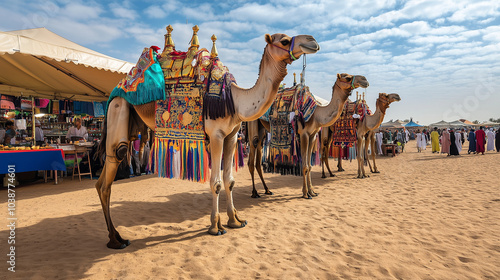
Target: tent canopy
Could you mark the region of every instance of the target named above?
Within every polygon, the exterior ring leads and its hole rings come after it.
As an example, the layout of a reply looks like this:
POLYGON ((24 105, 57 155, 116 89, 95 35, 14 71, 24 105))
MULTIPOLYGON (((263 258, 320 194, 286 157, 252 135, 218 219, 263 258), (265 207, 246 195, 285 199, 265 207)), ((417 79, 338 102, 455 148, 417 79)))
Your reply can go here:
POLYGON ((53 99, 68 99, 84 101, 106 101, 110 93, 116 85, 134 65, 128 62, 116 59, 86 48, 68 40, 44 28, 30 29, 6 32, 0 32, 0 93, 18 96, 30 96, 53 99))
POLYGON ((450 126, 450 123, 443 120, 435 123, 433 123, 428 125, 428 127, 432 127, 431 128, 435 127, 442 128, 446 128, 450 126))
POLYGON ((422 127, 423 125, 418 124, 414 122, 413 121, 412 119, 411 121, 404 125, 406 128, 417 127, 422 127))
POLYGON ((400 122, 396 121, 389 121, 385 123, 383 123, 379 126, 382 128, 403 128, 403 126, 400 122))

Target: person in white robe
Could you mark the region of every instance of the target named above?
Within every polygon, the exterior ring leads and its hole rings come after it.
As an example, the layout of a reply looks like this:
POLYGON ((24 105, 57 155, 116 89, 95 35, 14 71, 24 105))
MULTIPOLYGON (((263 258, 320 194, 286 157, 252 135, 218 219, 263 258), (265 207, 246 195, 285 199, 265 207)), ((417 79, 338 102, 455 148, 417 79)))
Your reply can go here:
POLYGON ((493 132, 493 128, 490 128, 490 130, 488 130, 486 134, 487 138, 487 151, 495 151, 495 133, 493 132))
POLYGON ((406 143, 408 143, 410 139, 409 136, 410 134, 408 130, 406 129, 405 129, 406 143))
POLYGON ((458 152, 460 153, 462 149, 462 145, 461 138, 462 140, 462 135, 460 131, 460 130, 457 129, 455 133, 455 141, 457 148, 458 152))
POLYGON ((379 155, 383 155, 381 146, 383 141, 383 133, 380 131, 375 134, 377 148, 377 152, 379 155))

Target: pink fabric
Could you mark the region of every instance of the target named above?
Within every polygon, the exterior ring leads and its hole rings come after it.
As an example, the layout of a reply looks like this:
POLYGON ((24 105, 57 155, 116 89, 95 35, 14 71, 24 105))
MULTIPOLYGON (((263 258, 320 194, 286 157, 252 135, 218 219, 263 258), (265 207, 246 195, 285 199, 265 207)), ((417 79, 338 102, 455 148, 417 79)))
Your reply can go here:
POLYGON ((442 142, 441 153, 445 153, 449 154, 450 152, 450 147, 451 143, 450 138, 450 134, 446 129, 442 134, 442 142))

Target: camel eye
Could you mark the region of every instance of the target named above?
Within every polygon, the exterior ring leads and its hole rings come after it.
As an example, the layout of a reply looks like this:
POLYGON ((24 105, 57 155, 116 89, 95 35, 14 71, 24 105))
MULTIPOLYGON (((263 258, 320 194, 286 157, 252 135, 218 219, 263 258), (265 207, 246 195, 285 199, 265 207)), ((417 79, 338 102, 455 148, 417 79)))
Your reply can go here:
POLYGON ((281 41, 281 43, 283 46, 287 46, 288 45, 290 41, 286 39, 285 39, 281 41))
POLYGON ((349 82, 351 82, 352 78, 353 77, 346 77, 346 81, 349 82))

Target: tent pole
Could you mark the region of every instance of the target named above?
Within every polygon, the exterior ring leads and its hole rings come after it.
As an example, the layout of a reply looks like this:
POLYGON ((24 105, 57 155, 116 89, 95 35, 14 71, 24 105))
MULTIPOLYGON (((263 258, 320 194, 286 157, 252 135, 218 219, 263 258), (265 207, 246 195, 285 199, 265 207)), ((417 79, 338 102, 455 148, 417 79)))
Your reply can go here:
POLYGON ((32 130, 33 142, 33 146, 36 146, 35 131, 35 125, 36 121, 35 112, 35 99, 32 95, 32 130))

